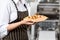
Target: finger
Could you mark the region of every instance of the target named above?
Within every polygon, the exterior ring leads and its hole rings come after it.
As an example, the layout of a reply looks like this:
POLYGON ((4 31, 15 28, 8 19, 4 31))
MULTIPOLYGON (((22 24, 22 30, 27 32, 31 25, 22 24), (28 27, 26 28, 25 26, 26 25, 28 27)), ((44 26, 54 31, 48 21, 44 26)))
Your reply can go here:
POLYGON ((34 23, 33 21, 29 21, 27 22, 34 23))
POLYGON ((34 23, 27 23, 25 24, 31 25, 34 23))

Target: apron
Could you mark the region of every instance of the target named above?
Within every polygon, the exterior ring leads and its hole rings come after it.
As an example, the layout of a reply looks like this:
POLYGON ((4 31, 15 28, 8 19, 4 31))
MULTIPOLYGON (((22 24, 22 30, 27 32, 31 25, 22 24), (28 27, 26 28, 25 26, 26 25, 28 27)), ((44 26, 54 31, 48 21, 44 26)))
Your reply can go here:
MULTIPOLYGON (((11 31, 7 36, 2 39, 4 40, 28 40, 27 31, 27 27, 30 25, 22 25, 20 26, 14 30, 11 31)), ((12 23, 17 22, 22 20, 24 17, 28 16, 28 12, 27 11, 23 12, 19 12, 18 10, 18 16, 17 20, 16 20, 10 23, 12 23)))

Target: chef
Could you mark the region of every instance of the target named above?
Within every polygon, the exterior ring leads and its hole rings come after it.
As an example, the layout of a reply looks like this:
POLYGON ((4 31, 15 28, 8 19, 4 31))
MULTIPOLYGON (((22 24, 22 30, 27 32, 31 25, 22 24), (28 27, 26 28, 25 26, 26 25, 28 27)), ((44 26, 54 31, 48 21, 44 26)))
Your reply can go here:
MULTIPOLYGON (((24 17, 26 17, 27 15, 25 16, 25 15, 22 15, 22 14, 25 14, 28 8, 25 7, 23 4, 25 4, 25 0, 21 0, 21 2, 18 2, 17 7, 19 11, 17 12, 17 10, 12 0, 0 0, 0 39, 2 39, 2 40, 28 40, 28 38, 26 38, 27 37, 26 31, 23 30, 23 29, 26 29, 25 26, 23 24, 27 24, 27 25, 30 25, 34 23, 29 20, 23 20, 24 17), (13 37, 12 37, 11 33, 12 34, 12 31, 13 33, 21 32, 19 33, 19 36, 18 36, 18 34, 15 35, 13 34, 13 37), (15 39, 16 36, 17 38, 15 39), (22 27, 21 25, 23 25, 22 27), (19 29, 18 31, 17 29, 19 29), (20 37, 19 39, 18 37, 20 37), (23 17, 23 18, 20 17, 23 17), (16 20, 17 20, 17 23, 16 20), (19 14, 17 15, 17 14, 19 14), (18 16, 19 15, 19 17, 18 16), (18 18, 18 20, 17 19, 18 18), (13 38, 14 37, 14 39, 13 38), (21 14, 21 15, 20 14, 21 14), (24 17, 23 17, 24 16, 24 17), (19 19, 20 18, 20 19, 19 19), (23 37, 23 38, 22 37, 23 37), (11 39, 12 38, 12 39, 11 39)), ((17 3, 17 1, 15 3, 17 3)))

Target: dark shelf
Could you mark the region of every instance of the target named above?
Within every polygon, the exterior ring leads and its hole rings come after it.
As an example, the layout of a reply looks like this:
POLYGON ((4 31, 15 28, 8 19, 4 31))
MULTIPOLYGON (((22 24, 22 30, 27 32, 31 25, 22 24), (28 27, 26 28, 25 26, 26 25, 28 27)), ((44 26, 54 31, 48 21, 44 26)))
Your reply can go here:
POLYGON ((60 2, 38 2, 41 3, 51 3, 58 4, 60 2))

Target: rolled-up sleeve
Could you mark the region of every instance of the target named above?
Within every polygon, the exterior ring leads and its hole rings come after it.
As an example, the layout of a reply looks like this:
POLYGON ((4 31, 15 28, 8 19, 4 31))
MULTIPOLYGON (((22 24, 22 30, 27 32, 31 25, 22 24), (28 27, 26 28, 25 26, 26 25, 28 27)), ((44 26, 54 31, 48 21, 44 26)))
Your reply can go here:
POLYGON ((7 28, 5 28, 9 25, 7 24, 2 24, 4 25, 0 25, 0 38, 1 38, 5 37, 8 33, 7 28))

